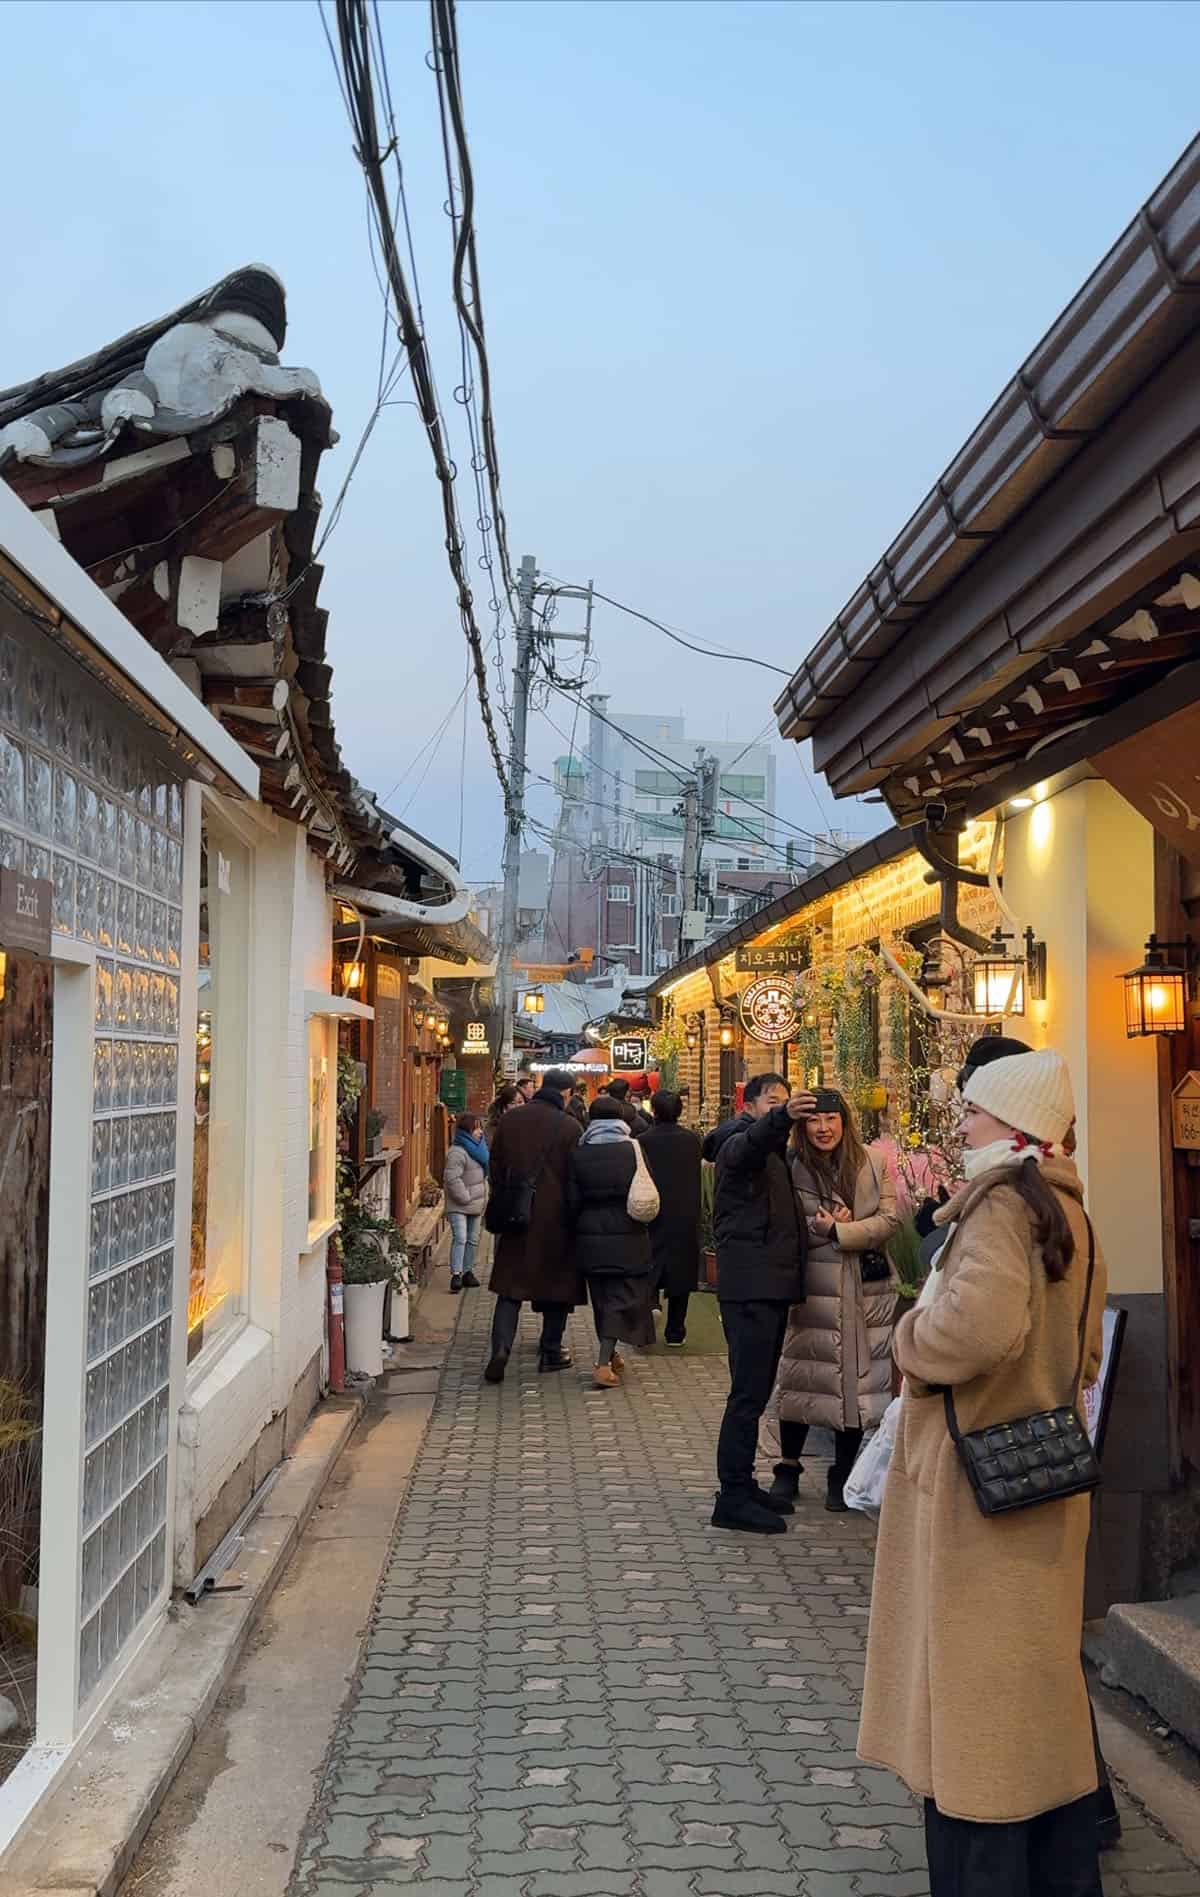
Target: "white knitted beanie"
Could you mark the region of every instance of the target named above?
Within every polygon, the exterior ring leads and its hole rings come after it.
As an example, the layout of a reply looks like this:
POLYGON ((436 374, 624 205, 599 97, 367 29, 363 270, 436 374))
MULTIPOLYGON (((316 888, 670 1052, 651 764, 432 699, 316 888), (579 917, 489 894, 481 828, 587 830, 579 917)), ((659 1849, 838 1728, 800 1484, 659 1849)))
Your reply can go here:
POLYGON ((964 1087, 964 1100, 981 1108, 1009 1126, 1042 1142, 1062 1143, 1076 1115, 1069 1071, 1062 1056, 1050 1049, 1002 1058, 976 1069, 964 1087))

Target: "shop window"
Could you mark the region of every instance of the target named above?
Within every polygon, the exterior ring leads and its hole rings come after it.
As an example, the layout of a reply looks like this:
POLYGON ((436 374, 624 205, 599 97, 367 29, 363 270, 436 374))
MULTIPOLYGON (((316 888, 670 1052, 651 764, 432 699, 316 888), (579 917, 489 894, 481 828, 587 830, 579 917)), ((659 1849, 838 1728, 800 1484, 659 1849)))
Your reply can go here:
POLYGON ((237 1317, 243 1296, 244 1244, 249 956, 251 854, 207 808, 202 822, 191 1236, 188 1311, 188 1361, 193 1362, 237 1317))
POLYGON ((308 1053, 308 1097, 309 1131, 307 1216, 310 1230, 328 1225, 334 1215, 334 1189, 336 1086, 336 1047, 333 1024, 326 1016, 313 1016, 309 1022, 308 1053))

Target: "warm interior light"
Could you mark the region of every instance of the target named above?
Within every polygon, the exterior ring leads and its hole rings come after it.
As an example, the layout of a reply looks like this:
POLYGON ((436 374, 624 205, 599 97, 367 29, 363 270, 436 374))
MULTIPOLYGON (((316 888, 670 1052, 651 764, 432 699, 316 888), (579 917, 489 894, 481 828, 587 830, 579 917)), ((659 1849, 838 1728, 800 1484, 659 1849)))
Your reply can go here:
POLYGON ((1025 811, 1033 807, 1035 800, 1032 796, 1024 795, 1014 797, 1009 800, 1009 808, 1015 812, 1025 811))
POLYGON ((686 1046, 690 1051, 694 1051, 697 1045, 697 1041, 698 1037, 694 1031, 688 1031, 686 1038, 686 1046))
POLYGON ((720 1030, 720 1045, 723 1047, 729 1047, 733 1045, 734 1035, 732 1024, 728 1023, 722 1023, 720 1030))
POLYGON ((202 1290, 195 1293, 189 1298, 187 1314, 187 1330, 189 1335, 199 1329, 218 1307, 228 1300, 229 1293, 225 1291, 202 1290))
POLYGON ((1007 1013, 1023 1015, 1025 1011, 1025 980, 1024 963, 1018 959, 997 955, 978 959, 973 966, 974 1012, 981 1016, 999 1016, 1007 1013))
POLYGON ((1160 945, 1152 934, 1146 945, 1146 961, 1138 968, 1123 975, 1126 1033, 1128 1038, 1183 1033, 1187 1027, 1188 967, 1168 958, 1168 945, 1160 945))
POLYGON ((359 960, 343 963, 342 975, 344 992, 349 994, 361 988, 364 978, 364 966, 359 960))

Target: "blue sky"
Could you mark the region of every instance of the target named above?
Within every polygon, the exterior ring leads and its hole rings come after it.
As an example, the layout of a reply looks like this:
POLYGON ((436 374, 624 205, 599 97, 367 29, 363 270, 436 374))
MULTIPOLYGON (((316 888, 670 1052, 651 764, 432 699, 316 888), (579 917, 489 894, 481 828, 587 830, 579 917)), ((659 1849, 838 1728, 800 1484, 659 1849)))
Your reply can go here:
MULTIPOLYGON (((460 0, 461 61, 477 179, 480 252, 511 548, 705 637, 790 667, 821 632, 1027 353, 1194 133, 1200 11, 1191 3, 815 4, 769 0, 460 0)), ((7 290, 0 312, 0 387, 66 362, 179 303, 242 262, 269 262, 289 288, 288 360, 319 373, 343 439, 320 482, 329 502, 373 402, 382 308, 368 256, 362 187, 315 6, 290 0, 171 0, 171 4, 8 1, 0 18, 6 88, 0 128, 7 290)), ((378 426, 325 555, 337 726, 351 769, 385 793, 458 694, 466 659, 445 563, 433 470, 412 408, 395 407, 378 426)), ((424 4, 385 0, 382 8, 428 324, 445 405, 456 381, 449 297, 450 247, 424 4)), ((752 738, 768 720, 775 682, 757 669, 700 660, 606 610, 596 620, 600 681, 614 709, 684 711, 696 736, 752 738)), ((473 878, 497 867, 499 799, 474 714, 468 728, 464 862, 473 878)), ((408 820, 453 849, 459 837, 459 728, 455 721, 410 806, 408 820)), ((875 828, 880 813, 814 803, 792 746, 780 746, 780 809, 801 825, 875 828)), ((564 744, 535 717, 530 762, 544 772, 564 744)))

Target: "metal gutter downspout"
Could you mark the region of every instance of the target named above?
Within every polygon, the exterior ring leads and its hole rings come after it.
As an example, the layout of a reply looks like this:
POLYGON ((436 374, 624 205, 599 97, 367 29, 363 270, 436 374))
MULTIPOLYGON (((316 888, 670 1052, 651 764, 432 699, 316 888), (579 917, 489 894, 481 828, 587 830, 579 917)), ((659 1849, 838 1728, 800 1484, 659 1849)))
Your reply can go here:
POLYGON ((915 827, 913 833, 915 847, 930 865, 933 875, 928 879, 940 882, 941 901, 939 923, 941 931, 956 942, 978 954, 986 954, 990 946, 987 940, 960 922, 957 913, 959 885, 964 883, 976 887, 990 887, 988 874, 963 868, 957 862, 958 832, 934 832, 928 822, 915 827), (940 846, 943 840, 949 843, 953 855, 944 854, 940 846))

